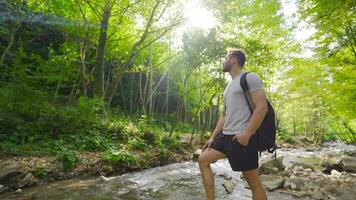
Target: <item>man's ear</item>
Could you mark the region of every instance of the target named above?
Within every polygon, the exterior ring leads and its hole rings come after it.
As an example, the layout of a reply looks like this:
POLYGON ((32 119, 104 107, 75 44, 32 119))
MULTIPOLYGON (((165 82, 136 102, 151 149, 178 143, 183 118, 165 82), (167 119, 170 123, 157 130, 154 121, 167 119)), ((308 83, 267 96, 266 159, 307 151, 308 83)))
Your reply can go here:
POLYGON ((232 57, 231 61, 233 62, 231 63, 235 63, 239 64, 238 61, 235 57, 232 57))

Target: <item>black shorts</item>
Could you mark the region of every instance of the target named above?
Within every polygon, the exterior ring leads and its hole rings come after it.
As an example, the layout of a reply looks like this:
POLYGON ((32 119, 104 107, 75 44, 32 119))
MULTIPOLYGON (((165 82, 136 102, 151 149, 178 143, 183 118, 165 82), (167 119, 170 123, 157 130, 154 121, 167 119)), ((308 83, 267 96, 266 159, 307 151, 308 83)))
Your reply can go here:
POLYGON ((219 133, 214 139, 214 140, 210 147, 211 148, 221 152, 225 154, 228 160, 233 171, 245 171, 254 169, 258 168, 258 151, 257 144, 256 135, 252 135, 249 140, 248 146, 243 146, 237 140, 232 141, 232 137, 235 135, 226 135, 219 133))

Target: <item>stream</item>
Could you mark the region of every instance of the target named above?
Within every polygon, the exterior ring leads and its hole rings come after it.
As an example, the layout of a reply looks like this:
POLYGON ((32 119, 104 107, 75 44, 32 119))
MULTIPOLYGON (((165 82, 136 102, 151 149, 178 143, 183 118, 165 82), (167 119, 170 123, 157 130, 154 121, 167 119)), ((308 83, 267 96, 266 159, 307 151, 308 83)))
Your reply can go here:
MULTIPOLYGON (((110 200, 112 199, 125 200, 200 200, 205 199, 205 193, 197 162, 193 161, 186 161, 188 162, 175 163, 160 167, 153 168, 141 171, 128 173, 113 177, 108 178, 102 177, 98 177, 87 179, 72 179, 43 184, 35 187, 25 189, 20 193, 13 192, 0 196, 0 199, 28 199, 35 200, 40 199, 63 200, 110 200)), ((215 175, 215 188, 217 200, 245 200, 252 199, 251 191, 244 186, 248 185, 240 178, 241 172, 233 172, 230 167, 227 159, 222 159, 211 165, 213 171, 215 175), (223 181, 227 176, 235 185, 233 192, 227 193, 222 185, 223 181)), ((278 149, 277 156, 284 156, 283 164, 288 166, 295 162, 303 162, 315 166, 315 170, 321 170, 319 163, 322 156, 326 154, 336 154, 346 150, 356 150, 356 146, 336 143, 331 143, 317 149, 312 150, 298 149, 278 149)), ((289 194, 276 191, 267 192, 268 199, 290 200, 297 199, 310 199, 305 197, 299 198, 289 194)), ((262 160, 269 156, 266 154, 262 154, 262 160)))

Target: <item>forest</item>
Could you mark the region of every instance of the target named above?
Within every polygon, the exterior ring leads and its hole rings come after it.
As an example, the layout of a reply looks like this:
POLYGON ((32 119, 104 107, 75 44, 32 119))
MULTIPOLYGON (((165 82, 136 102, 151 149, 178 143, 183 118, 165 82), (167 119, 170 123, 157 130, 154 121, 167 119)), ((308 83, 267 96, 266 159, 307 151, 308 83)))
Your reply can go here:
POLYGON ((350 144, 356 142, 356 2, 352 0, 308 0, 290 1, 268 0, 201 0, 198 9, 190 10, 191 15, 199 13, 202 9, 210 13, 213 19, 198 15, 197 26, 193 26, 187 13, 194 1, 152 0, 0 0, 0 151, 2 156, 27 155, 31 156, 46 155, 58 156, 69 170, 73 168, 82 152, 100 152, 103 160, 115 163, 122 161, 130 163, 137 161, 137 151, 147 156, 153 148, 163 155, 167 155, 174 149, 182 149, 181 141, 185 138, 190 146, 204 143, 214 128, 223 105, 223 92, 230 79, 220 68, 220 58, 224 57, 228 48, 243 48, 247 55, 247 62, 244 71, 255 72, 262 78, 267 95, 276 112, 278 143, 292 143, 303 137, 314 144, 338 140, 350 144), (312 30, 308 37, 301 39, 295 38, 307 29, 312 30), (285 9, 291 3, 292 10, 285 9))

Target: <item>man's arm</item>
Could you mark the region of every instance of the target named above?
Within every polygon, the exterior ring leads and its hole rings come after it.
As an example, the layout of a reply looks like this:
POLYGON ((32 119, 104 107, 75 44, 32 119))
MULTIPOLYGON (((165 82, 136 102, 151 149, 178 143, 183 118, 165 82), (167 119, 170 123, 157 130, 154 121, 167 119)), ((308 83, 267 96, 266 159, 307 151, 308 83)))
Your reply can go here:
POLYGON ((264 90, 256 90, 258 91, 251 92, 251 97, 254 108, 253 113, 245 130, 244 129, 244 133, 245 133, 251 136, 251 135, 255 133, 257 129, 261 124, 268 110, 266 96, 264 90))
POLYGON ((255 134, 256 131, 262 122, 268 110, 267 104, 266 97, 264 90, 259 90, 249 93, 251 94, 252 102, 254 106, 254 110, 246 128, 242 134, 235 135, 232 139, 232 140, 236 140, 241 144, 245 146, 248 145, 249 140, 252 135, 255 134))
POLYGON ((210 146, 213 142, 215 138, 223 129, 225 119, 224 115, 225 117, 225 110, 221 112, 220 115, 219 119, 215 128, 213 132, 208 140, 204 145, 202 148, 203 150, 201 151, 203 151, 208 148, 210 148, 210 146))
POLYGON ((211 136, 209 137, 211 138, 215 138, 215 136, 217 136, 223 129, 225 118, 225 108, 220 114, 218 122, 211 136))

